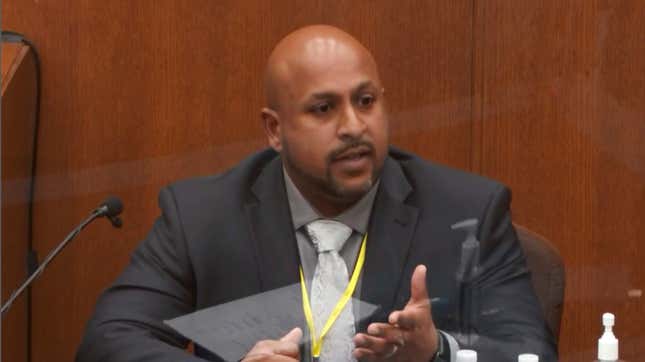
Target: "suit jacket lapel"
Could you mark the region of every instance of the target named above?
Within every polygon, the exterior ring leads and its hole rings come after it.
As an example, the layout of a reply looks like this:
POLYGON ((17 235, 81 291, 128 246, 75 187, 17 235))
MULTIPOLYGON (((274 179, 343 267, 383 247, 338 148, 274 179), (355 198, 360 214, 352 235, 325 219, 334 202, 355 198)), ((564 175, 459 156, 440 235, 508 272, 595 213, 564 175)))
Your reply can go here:
POLYGON ((256 250, 256 257, 262 290, 266 291, 292 284, 299 283, 298 273, 299 255, 285 189, 280 158, 276 157, 263 170, 252 187, 252 191, 256 198, 245 205, 256 250))
POLYGON ((363 272, 361 286, 361 299, 380 307, 379 311, 371 318, 360 323, 359 330, 365 330, 367 325, 373 321, 384 321, 392 310, 401 283, 410 281, 402 279, 408 253, 418 217, 418 209, 405 203, 407 196, 412 192, 412 188, 408 182, 399 165, 392 158, 387 158, 384 167, 381 178, 380 188, 376 198, 372 213, 368 235, 365 266, 363 272))

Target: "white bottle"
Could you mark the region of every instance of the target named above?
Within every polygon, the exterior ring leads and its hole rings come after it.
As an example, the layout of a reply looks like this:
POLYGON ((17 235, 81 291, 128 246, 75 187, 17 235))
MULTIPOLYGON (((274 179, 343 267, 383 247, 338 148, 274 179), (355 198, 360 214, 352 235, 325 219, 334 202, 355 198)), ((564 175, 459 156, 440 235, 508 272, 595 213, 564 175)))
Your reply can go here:
POLYGON ((456 360, 456 362, 477 362, 477 355, 476 351, 464 349, 457 351, 456 360))
POLYGON ((526 354, 522 354, 518 355, 518 362, 539 362, 539 358, 538 355, 527 353, 526 354))
POLYGON ((599 338, 598 343, 598 361, 605 362, 614 361, 618 361, 619 349, 619 345, 618 340, 613 333, 612 328, 615 323, 615 316, 610 313, 604 313, 602 317, 602 322, 605 329, 603 335, 599 338))

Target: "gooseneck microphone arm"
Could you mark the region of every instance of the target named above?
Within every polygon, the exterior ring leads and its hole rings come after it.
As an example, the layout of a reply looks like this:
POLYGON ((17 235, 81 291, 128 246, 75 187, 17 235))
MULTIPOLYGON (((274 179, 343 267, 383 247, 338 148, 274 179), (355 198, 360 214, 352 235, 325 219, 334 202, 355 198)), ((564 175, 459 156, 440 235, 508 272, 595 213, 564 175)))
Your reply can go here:
POLYGON ((8 300, 4 303, 0 309, 0 315, 4 316, 5 312, 10 308, 12 304, 22 293, 43 271, 56 255, 58 255, 68 243, 76 237, 86 226, 99 217, 107 217, 111 222, 114 227, 121 227, 122 223, 118 216, 121 212, 123 208, 121 201, 115 197, 109 197, 82 222, 73 230, 68 234, 65 238, 55 249, 50 252, 40 265, 18 289, 14 291, 8 300))

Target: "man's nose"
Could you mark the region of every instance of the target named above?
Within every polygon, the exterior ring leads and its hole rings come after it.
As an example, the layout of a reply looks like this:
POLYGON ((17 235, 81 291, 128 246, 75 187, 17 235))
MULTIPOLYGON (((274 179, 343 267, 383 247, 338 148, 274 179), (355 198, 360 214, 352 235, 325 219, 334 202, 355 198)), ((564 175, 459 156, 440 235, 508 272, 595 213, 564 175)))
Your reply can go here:
POLYGON ((354 138, 362 136, 366 129, 366 124, 360 114, 353 106, 347 106, 345 111, 343 113, 339 122, 338 133, 339 137, 343 138, 346 137, 350 137, 354 138))

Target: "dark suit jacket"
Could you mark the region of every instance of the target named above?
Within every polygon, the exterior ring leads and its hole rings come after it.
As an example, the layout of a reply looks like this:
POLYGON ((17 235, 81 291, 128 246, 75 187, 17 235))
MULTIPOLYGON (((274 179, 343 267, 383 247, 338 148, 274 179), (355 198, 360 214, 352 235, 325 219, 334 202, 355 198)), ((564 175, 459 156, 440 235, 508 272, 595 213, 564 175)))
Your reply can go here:
MULTIPOLYGON (((428 266, 427 284, 430 296, 444 301, 433 309, 433 318, 437 327, 458 337, 459 341, 479 351, 479 360, 492 362, 515 361, 518 353, 539 353, 542 361, 556 361, 556 348, 533 291, 522 251, 511 223, 509 208, 510 192, 498 182, 426 162, 412 155, 392 148, 386 160, 372 214, 360 298, 381 307, 380 312, 360 326, 362 331, 370 321, 385 321, 389 313, 404 306, 409 297, 411 273, 417 264, 428 266), (478 237, 481 241, 480 272, 466 287, 473 300, 464 305, 464 292, 455 278, 465 233, 451 230, 450 225, 468 218, 480 219, 478 237), (465 313, 470 321, 464 326, 465 313)), ((233 169, 220 175, 178 182, 162 190, 159 199, 162 214, 147 237, 138 247, 125 271, 100 298, 77 355, 77 361, 194 361, 203 360, 182 351, 188 342, 163 325, 162 321, 193 311, 298 282, 299 258, 286 195, 280 158, 272 150, 265 150, 246 159, 233 169)), ((216 359, 197 346, 196 355, 216 359)))

